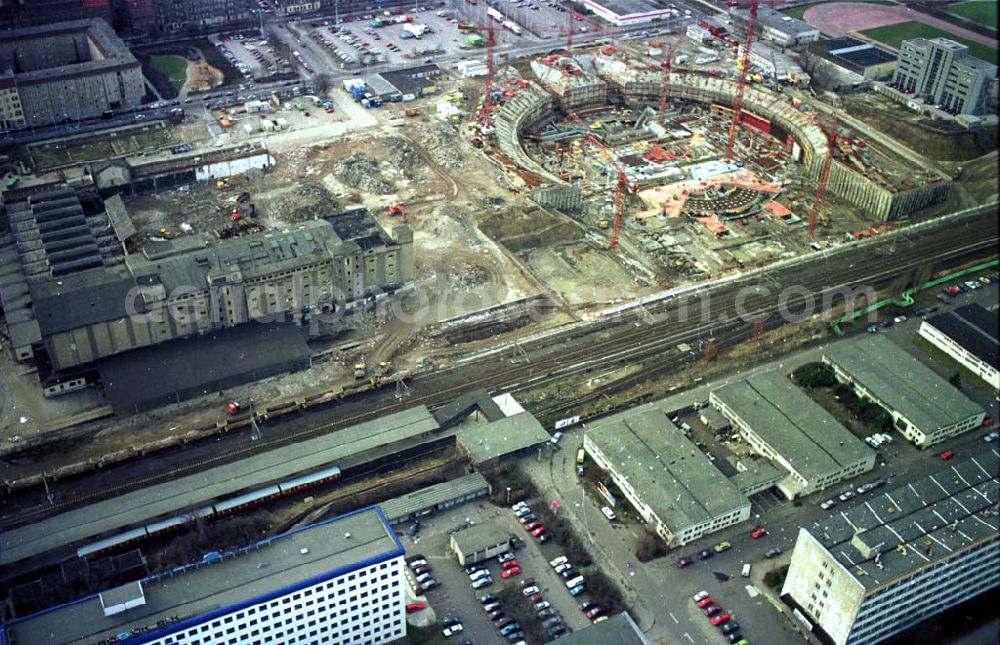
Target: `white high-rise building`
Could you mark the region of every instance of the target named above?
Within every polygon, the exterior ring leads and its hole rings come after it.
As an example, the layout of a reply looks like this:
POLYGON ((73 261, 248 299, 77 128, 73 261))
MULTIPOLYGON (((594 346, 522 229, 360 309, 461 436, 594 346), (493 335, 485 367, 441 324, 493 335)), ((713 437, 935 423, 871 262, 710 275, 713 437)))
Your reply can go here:
POLYGON ((403 547, 378 507, 370 507, 323 522, 298 529, 234 551, 209 553, 200 561, 4 624, 0 642, 11 645, 34 645, 40 643, 87 644, 120 640, 159 645, 261 645, 268 643, 323 645, 357 643, 374 644, 398 640, 406 634, 403 547))
POLYGON ((925 619, 1000 585, 1000 521, 997 510, 1000 494, 1000 451, 991 447, 976 456, 879 495, 868 498, 800 530, 782 592, 824 640, 840 645, 877 644, 925 619))

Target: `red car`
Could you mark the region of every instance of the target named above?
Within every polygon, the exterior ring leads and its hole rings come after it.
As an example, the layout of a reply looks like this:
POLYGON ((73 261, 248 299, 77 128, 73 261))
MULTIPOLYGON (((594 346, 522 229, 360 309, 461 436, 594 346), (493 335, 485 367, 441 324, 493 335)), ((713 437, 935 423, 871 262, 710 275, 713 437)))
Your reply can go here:
POLYGON ((939 458, 942 460, 947 460, 951 459, 954 455, 954 451, 951 449, 947 449, 939 454, 939 458))
POLYGON ((545 527, 539 525, 538 527, 531 531, 531 535, 534 537, 538 537, 546 531, 545 527))
POLYGON ((730 614, 723 612, 711 618, 711 622, 714 626, 718 626, 723 624, 727 622, 730 618, 730 614))
POLYGON ((713 603, 713 598, 710 596, 708 596, 696 602, 696 606, 699 608, 703 608, 713 603))
POLYGON ((763 527, 757 527, 752 530, 751 535, 752 539, 758 539, 763 536, 768 534, 767 530, 763 527))
POLYGON ((521 571, 517 566, 512 568, 508 568, 503 570, 501 574, 502 578, 507 579, 519 575, 521 571))
POLYGON ((415 602, 409 603, 405 606, 406 613, 413 613, 425 609, 428 605, 424 602, 415 602))
POLYGON ((519 567, 519 563, 515 560, 510 560, 502 563, 502 569, 510 569, 519 567))

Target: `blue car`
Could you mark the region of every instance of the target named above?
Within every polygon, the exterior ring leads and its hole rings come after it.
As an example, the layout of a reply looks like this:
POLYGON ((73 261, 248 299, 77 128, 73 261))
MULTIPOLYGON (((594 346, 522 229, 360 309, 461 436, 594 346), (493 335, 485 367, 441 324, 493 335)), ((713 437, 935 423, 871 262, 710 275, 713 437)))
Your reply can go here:
POLYGON ((576 586, 569 590, 569 593, 573 596, 577 596, 584 592, 584 586, 585 585, 581 584, 576 586))

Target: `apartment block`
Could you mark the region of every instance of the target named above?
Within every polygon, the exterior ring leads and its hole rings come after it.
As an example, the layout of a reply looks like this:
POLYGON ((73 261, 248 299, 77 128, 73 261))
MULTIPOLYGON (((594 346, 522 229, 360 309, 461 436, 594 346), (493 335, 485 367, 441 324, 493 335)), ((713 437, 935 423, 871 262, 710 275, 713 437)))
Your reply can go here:
POLYGON ((919 38, 902 42, 897 66, 893 78, 893 85, 905 93, 915 95, 931 105, 939 105, 942 110, 955 114, 979 114, 983 112, 990 87, 996 77, 997 67, 971 55, 967 46, 946 38, 923 39, 919 38))
POLYGON ((821 641, 842 645, 877 644, 925 619, 1000 585, 1000 522, 996 508, 1000 498, 1000 453, 993 447, 977 455, 835 513, 800 529, 781 594, 803 615, 821 641))
POLYGON ((370 507, 317 524, 307 526, 241 548, 207 554, 202 560, 183 567, 173 568, 125 585, 5 623, 0 640, 8 645, 35 645, 39 643, 84 644, 121 641, 126 633, 130 642, 163 645, 262 645, 266 643, 299 643, 318 645, 358 643, 375 644, 401 640, 406 634, 403 547, 377 507, 370 507))

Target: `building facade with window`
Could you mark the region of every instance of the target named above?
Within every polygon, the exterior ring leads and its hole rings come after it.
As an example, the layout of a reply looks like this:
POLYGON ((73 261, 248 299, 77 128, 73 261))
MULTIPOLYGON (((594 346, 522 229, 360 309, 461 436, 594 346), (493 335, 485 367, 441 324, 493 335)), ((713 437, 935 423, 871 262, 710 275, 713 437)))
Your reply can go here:
POLYGON ((897 67, 893 77, 893 84, 904 93, 916 95, 932 105, 939 105, 945 111, 954 114, 982 114, 990 86, 996 77, 997 67, 972 56, 967 46, 947 38, 917 39, 902 41, 897 67))
POLYGON ((883 335, 867 335, 859 340, 836 343, 827 350, 822 360, 832 367, 838 380, 851 386, 858 396, 881 406, 892 418, 893 426, 909 441, 920 448, 925 448, 967 431, 980 427, 986 416, 984 409, 960 392, 956 387, 883 335))
POLYGON ((638 513, 669 547, 680 546, 750 518, 751 503, 721 471, 671 421, 666 411, 653 403, 605 419, 588 427, 584 436, 583 448, 588 456, 610 476, 616 486, 638 513))
POLYGON ((161 645, 261 645, 265 643, 302 643, 314 645, 393 642, 406 636, 403 547, 377 507, 368 507, 319 524, 307 526, 231 552, 210 552, 200 562, 164 571, 152 577, 6 623, 4 644, 15 645, 45 643, 82 644, 123 641, 161 645))
POLYGON ((861 502, 800 529, 781 596, 791 603, 803 622, 810 624, 821 641, 842 645, 879 643, 925 619, 1000 586, 1000 523, 996 509, 1000 496, 1000 452, 993 447, 973 457, 861 502))

